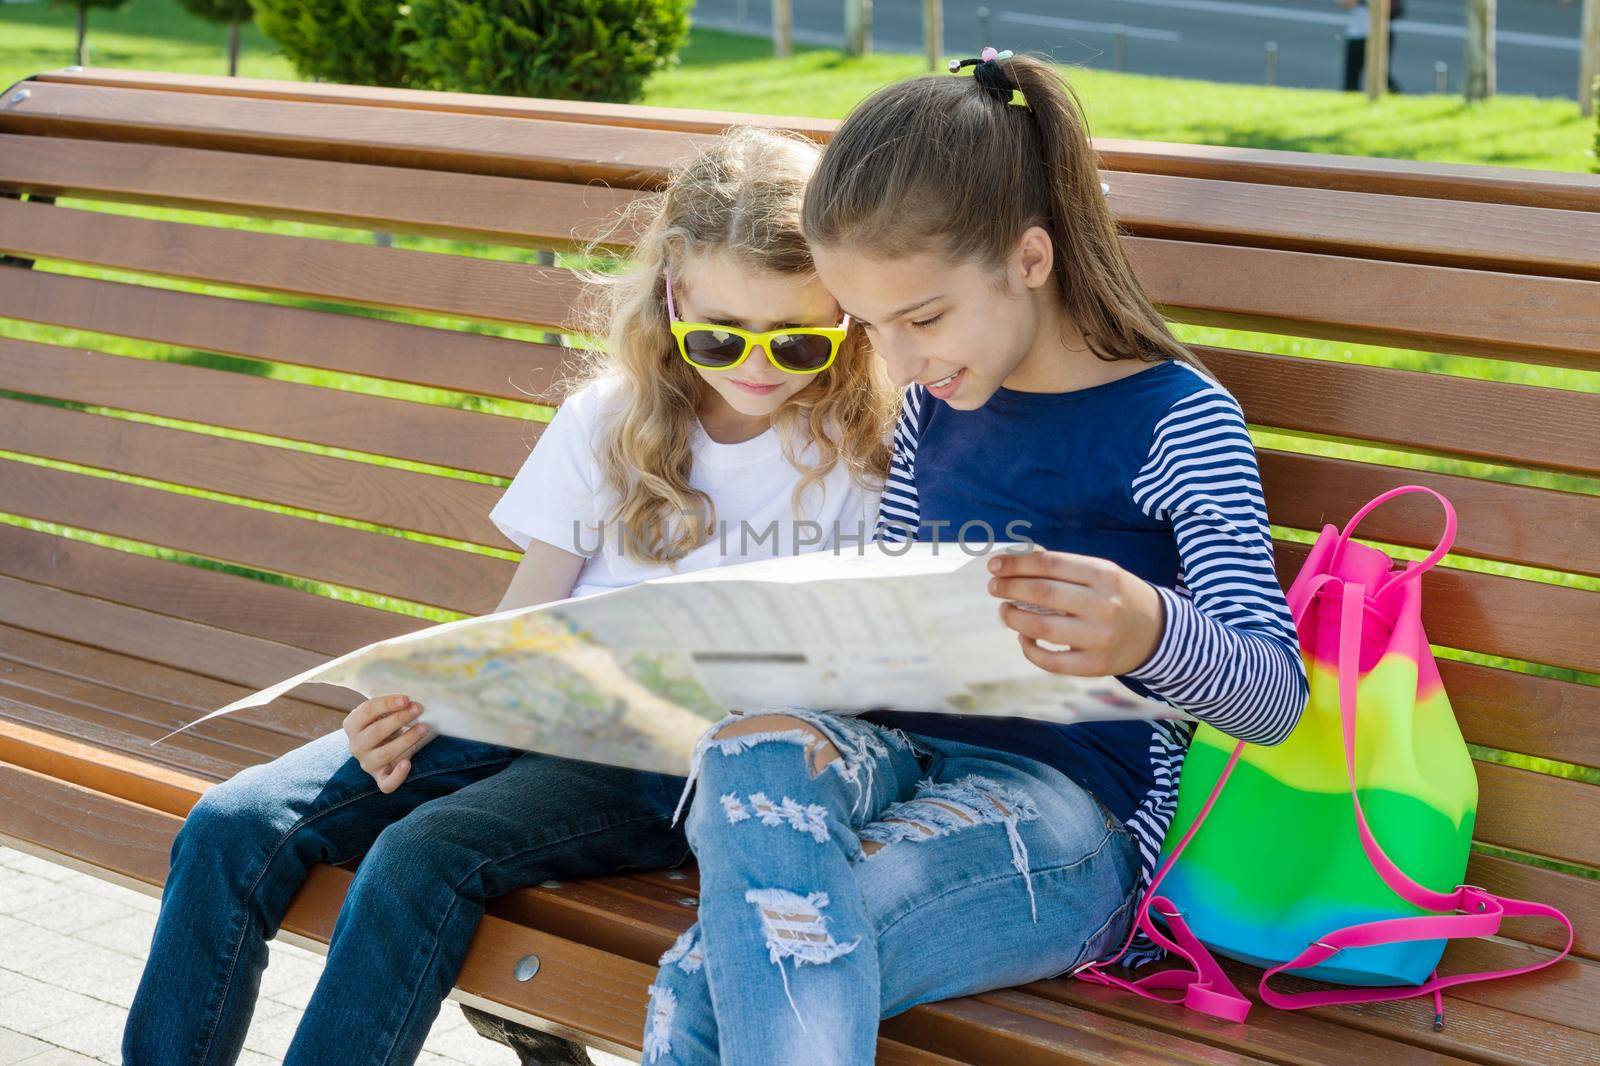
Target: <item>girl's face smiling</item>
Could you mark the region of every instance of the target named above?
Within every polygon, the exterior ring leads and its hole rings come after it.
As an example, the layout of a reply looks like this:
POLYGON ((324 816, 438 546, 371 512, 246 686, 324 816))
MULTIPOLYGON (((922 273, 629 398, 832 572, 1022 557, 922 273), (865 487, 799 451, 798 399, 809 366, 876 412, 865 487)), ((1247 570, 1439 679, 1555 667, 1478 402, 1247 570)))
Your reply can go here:
MULTIPOLYGON (((753 266, 724 254, 694 256, 673 279, 674 300, 681 320, 733 326, 757 332, 797 326, 836 327, 842 318, 838 305, 815 276, 780 274, 753 266)), ((773 415, 785 401, 822 376, 785 373, 772 364, 764 348, 757 347, 733 370, 694 369, 710 387, 697 412, 706 431, 718 443, 734 443, 752 438, 769 428, 773 415)))
POLYGON ((856 246, 812 247, 818 275, 855 321, 860 322, 897 387, 918 383, 951 406, 966 411, 982 407, 1002 385, 1022 391, 1053 392, 1072 387, 1062 372, 1060 318, 1051 281, 1052 249, 1047 232, 1035 226, 1026 232, 998 271, 973 261, 955 261, 931 251, 890 258, 856 246))

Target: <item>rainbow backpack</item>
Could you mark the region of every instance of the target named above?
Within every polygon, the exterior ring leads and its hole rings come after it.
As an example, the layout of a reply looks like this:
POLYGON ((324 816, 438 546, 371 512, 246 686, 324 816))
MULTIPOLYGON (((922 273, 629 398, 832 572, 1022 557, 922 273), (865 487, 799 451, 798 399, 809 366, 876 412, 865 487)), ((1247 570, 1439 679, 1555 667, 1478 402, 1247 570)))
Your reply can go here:
POLYGON ((1287 594, 1310 681, 1309 702, 1295 731, 1280 745, 1265 747, 1236 741, 1208 725, 1198 725, 1182 769, 1177 808, 1158 867, 1138 909, 1135 927, 1188 965, 1129 981, 1105 971, 1116 959, 1086 965, 1076 977, 1241 1022, 1252 1004, 1231 982, 1212 952, 1265 968, 1258 991, 1264 1003, 1286 1009, 1434 995, 1436 1029, 1443 1026, 1442 988, 1526 972, 1559 962, 1572 948, 1572 924, 1553 906, 1503 897, 1463 882, 1477 804, 1476 776, 1421 624, 1421 576, 1448 552, 1457 520, 1449 501, 1429 488, 1406 486, 1384 493, 1361 508, 1342 531, 1326 525, 1287 594), (1436 968, 1449 939, 1494 935, 1504 916, 1545 916, 1565 924, 1569 942, 1559 955, 1518 969, 1438 976, 1436 968), (1387 554, 1350 539, 1368 513, 1396 496, 1418 492, 1433 494, 1445 510, 1445 533, 1426 559, 1397 568, 1387 554), (1270 978, 1281 972, 1354 987, 1287 994, 1270 987, 1270 978))

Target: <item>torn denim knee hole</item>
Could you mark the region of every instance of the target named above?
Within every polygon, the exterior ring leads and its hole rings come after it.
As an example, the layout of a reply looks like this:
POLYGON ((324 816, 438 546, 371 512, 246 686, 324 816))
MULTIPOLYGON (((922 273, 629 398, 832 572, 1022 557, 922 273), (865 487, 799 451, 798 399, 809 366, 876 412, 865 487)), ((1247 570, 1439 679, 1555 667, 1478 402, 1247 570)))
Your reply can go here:
MULTIPOLYGON (((672 825, 676 825, 698 778, 705 753, 714 746, 722 755, 737 756, 760 743, 785 742, 801 745, 810 770, 813 749, 824 742, 830 743, 838 754, 812 777, 833 769, 856 788, 851 813, 870 800, 875 758, 887 758, 889 750, 880 735, 892 732, 852 719, 838 718, 801 707, 771 710, 770 715, 800 719, 817 731, 796 727, 724 737, 716 735, 723 727, 738 719, 733 716, 716 724, 703 733, 692 753, 690 771, 673 816, 672 825)), ((895 744, 911 745, 911 741, 895 729, 895 744)), ((729 811, 730 823, 742 820, 729 811)))
POLYGON ((878 850, 864 853, 868 859, 888 845, 905 840, 927 840, 979 824, 1002 824, 1006 831, 1014 868, 1023 876, 1029 898, 1032 920, 1037 923, 1037 905, 1028 862, 1028 854, 1017 827, 1019 822, 1037 819, 1039 815, 1035 802, 1024 793, 978 775, 968 775, 955 782, 936 784, 926 779, 920 782, 914 798, 890 805, 877 821, 862 828, 858 833, 861 840, 878 842, 878 850))
POLYGON ((703 948, 697 925, 681 934, 670 948, 660 957, 659 964, 663 968, 675 964, 679 969, 687 973, 693 973, 701 969, 704 963, 703 948))
POLYGON ((757 907, 771 961, 778 968, 787 998, 802 1028, 807 1028, 789 987, 783 960, 792 958, 796 966, 804 963, 823 964, 850 953, 860 944, 860 936, 846 945, 838 943, 827 929, 827 918, 820 912, 830 904, 826 892, 814 892, 804 897, 783 889, 748 889, 744 898, 757 907))
POLYGON ((643 1042, 645 1061, 653 1063, 670 1051, 670 1032, 676 1008, 676 998, 670 989, 653 983, 649 988, 650 996, 646 1029, 643 1042))
POLYGON ((787 795, 775 805, 766 794, 759 792, 750 794, 748 807, 737 793, 730 792, 721 796, 720 801, 728 823, 733 825, 755 816, 765 826, 780 826, 786 824, 795 830, 810 835, 819 843, 827 843, 830 838, 826 807, 818 804, 802 804, 787 795))

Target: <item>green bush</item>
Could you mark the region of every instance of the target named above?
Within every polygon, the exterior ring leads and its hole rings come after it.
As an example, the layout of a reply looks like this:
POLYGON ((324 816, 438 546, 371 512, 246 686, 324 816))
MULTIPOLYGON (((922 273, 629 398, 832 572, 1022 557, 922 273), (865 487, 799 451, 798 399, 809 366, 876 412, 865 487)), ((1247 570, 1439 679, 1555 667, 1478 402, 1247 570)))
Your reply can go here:
POLYGON ((406 31, 401 0, 252 0, 260 28, 273 39, 303 78, 361 85, 406 86, 406 61, 402 51, 406 31))
POLYGON ((626 102, 639 99, 647 77, 671 61, 687 38, 691 0, 410 0, 410 39, 403 47, 409 61, 412 85, 421 88, 580 100, 626 102))

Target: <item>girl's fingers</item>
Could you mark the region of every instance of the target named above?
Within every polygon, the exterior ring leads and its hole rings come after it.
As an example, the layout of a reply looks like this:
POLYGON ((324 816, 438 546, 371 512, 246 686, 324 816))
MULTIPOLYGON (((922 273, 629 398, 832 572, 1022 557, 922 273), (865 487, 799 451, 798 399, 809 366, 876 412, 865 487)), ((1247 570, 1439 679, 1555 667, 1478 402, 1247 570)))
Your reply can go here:
POLYGON ((1093 613, 1102 601, 1096 593, 1082 585, 1045 578, 1008 578, 992 578, 988 585, 989 592, 999 599, 1024 603, 1057 611, 1065 614, 1084 616, 1093 613))
POLYGON ((1104 637, 1104 628, 1073 616, 1044 614, 1023 609, 1009 603, 1000 605, 1001 622, 1023 637, 1081 649, 1095 645, 1104 637))
POLYGON ((1044 648, 1036 641, 1028 637, 1019 635, 1019 643, 1025 657, 1036 666, 1048 672, 1064 675, 1095 677, 1103 676, 1105 672, 1100 656, 1096 653, 1068 649, 1057 651, 1044 648))
POLYGON ((397 762, 428 732, 428 728, 424 723, 416 722, 409 729, 396 733, 393 737, 367 751, 366 766, 383 767, 397 762))
POLYGON ((402 709, 410 702, 408 696, 397 694, 373 698, 365 701, 351 713, 351 724, 357 733, 379 719, 402 709))
POLYGON ((409 773, 411 765, 408 760, 400 760, 400 761, 383 769, 380 774, 376 775, 376 781, 381 792, 392 793, 402 784, 409 773))
POLYGON ((1119 569, 1115 564, 1100 558, 1062 552, 1042 551, 1022 554, 999 554, 989 560, 990 573, 998 577, 1040 577, 1098 588, 1119 569))
POLYGON ((421 713, 421 707, 408 701, 400 707, 392 708, 360 730, 356 735, 352 746, 368 751, 375 749, 398 734, 404 727, 414 721, 421 713))

